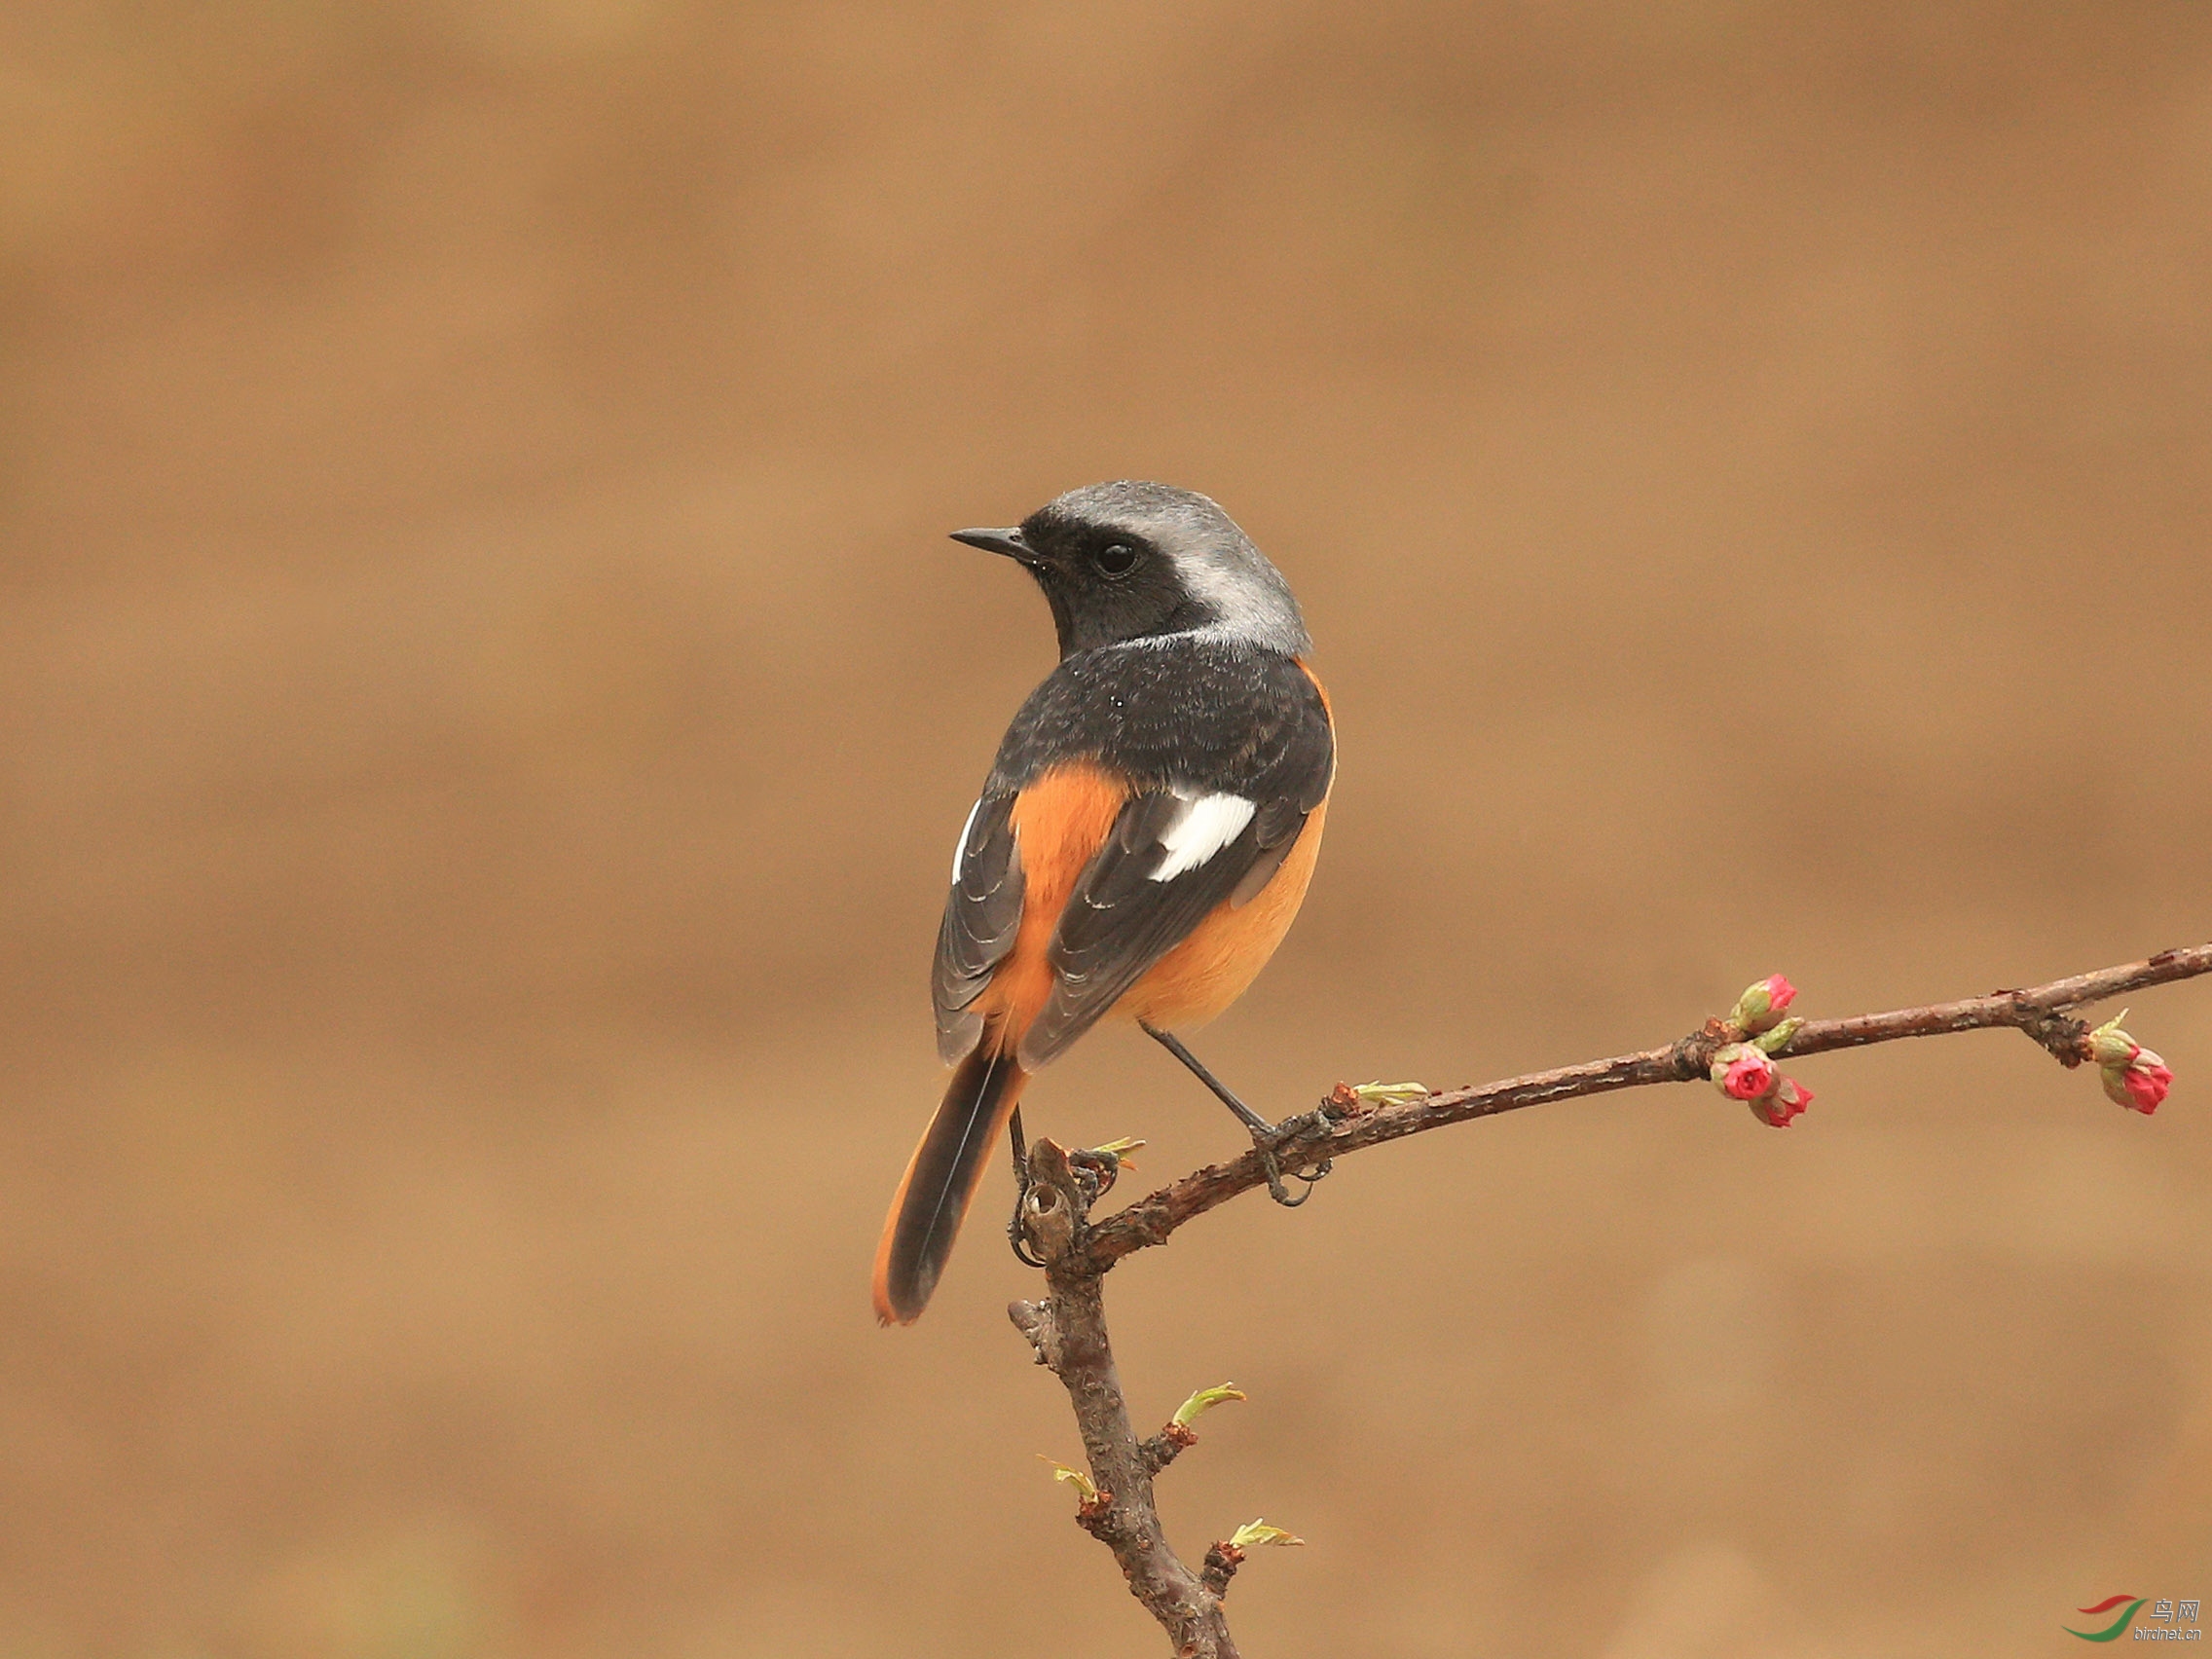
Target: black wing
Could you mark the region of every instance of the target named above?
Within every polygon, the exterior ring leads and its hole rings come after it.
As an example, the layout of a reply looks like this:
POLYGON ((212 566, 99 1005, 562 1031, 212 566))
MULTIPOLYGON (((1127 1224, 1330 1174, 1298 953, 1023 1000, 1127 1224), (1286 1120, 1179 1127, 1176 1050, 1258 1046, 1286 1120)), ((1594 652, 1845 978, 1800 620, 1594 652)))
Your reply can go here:
POLYGON ((1091 1027, 1148 970, 1191 934, 1204 917, 1225 902, 1240 905, 1256 895, 1278 868, 1328 788, 1331 754, 1325 743, 1295 789, 1257 802, 1239 794, 1164 791, 1138 793, 1126 803, 1105 844, 1089 863, 1060 915, 1049 952, 1055 975, 1052 992, 1021 1040, 1019 1059, 1028 1070, 1045 1064, 1091 1027), (1195 864, 1187 862, 1193 835, 1203 848, 1226 814, 1246 814, 1235 833, 1195 864))
POLYGON ((1011 817, 1015 793, 986 792, 974 806, 955 857, 952 882, 940 933, 932 983, 940 1053, 946 1063, 956 1062, 973 1050, 981 1033, 982 1016, 971 1009, 1014 942, 1020 923, 1024 890, 1020 856, 1011 817))

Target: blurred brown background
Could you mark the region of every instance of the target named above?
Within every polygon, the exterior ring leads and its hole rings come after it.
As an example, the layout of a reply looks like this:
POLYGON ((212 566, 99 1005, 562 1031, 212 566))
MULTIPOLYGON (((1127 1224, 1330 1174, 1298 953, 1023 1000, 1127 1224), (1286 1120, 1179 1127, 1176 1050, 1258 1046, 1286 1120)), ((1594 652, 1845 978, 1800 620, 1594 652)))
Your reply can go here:
MULTIPOLYGON (((1342 1077, 1466 1082, 1666 1040, 1779 968, 1826 1014, 2057 977, 2211 933, 2212 15, 2200 0, 2107 5, 705 5, 696 0, 60 0, 0 17, 0 840, 7 874, 0 940, 0 1655, 7 1659, 575 1659, 1154 1653, 1161 1642, 1033 1455, 1077 1451, 1063 1400, 1000 1311, 1027 1281, 997 1238, 1001 1177, 923 1323, 877 1332, 864 1287, 883 1202, 939 1088, 923 982, 949 845, 1006 718, 1052 656, 1045 608, 1014 571, 942 539, 1099 477, 1157 476, 1216 494, 1299 585, 1342 719, 1342 781, 1314 896, 1276 967, 1199 1047, 1254 1098, 1296 1109, 1342 1077)), ((2132 1023, 2183 1080, 2151 1122, 2002 1036, 1812 1061, 1813 1114, 1779 1135, 1705 1089, 1552 1107, 1357 1160, 1295 1217, 1247 1200, 1113 1278, 1125 1377, 1142 1419, 1225 1377, 1248 1388, 1164 1488, 1185 1545, 1262 1513, 1313 1540, 1246 1571, 1234 1609, 1254 1656, 2057 1654, 2080 1604, 2212 1592, 2212 985, 2140 997, 2132 1023)), ((1063 1137, 1148 1136, 1147 1178, 1235 1150, 1227 1119, 1147 1044, 1106 1035, 1032 1090, 1032 1126, 1063 1137)))

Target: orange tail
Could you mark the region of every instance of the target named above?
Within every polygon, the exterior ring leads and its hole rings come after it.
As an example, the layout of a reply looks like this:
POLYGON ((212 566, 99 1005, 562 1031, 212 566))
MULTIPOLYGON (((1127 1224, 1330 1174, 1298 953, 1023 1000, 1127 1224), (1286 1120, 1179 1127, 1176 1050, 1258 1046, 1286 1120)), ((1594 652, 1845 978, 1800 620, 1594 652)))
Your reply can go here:
POLYGON ((909 1324, 921 1315, 938 1281, 988 1161, 997 1146, 1029 1077, 1010 1052, 997 1052, 996 1031, 986 1031, 983 1041, 958 1066, 942 1101, 909 1161, 890 1210, 874 1263, 873 1304, 880 1322, 909 1324))

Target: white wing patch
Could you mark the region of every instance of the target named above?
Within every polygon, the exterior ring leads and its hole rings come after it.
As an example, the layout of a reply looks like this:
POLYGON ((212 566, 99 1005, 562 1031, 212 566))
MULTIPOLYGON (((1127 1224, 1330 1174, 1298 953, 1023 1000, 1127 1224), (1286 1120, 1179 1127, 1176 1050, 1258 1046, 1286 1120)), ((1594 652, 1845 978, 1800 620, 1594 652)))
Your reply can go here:
POLYGON ((1151 881, 1165 882, 1203 865, 1235 838, 1252 819, 1258 807, 1254 801, 1232 793, 1211 793, 1196 797, 1176 793, 1187 804, 1185 810, 1161 837, 1163 860, 1150 874, 1151 881))
POLYGON ((952 857, 951 881, 955 886, 959 882, 969 836, 981 804, 979 797, 971 808, 963 827, 952 857))

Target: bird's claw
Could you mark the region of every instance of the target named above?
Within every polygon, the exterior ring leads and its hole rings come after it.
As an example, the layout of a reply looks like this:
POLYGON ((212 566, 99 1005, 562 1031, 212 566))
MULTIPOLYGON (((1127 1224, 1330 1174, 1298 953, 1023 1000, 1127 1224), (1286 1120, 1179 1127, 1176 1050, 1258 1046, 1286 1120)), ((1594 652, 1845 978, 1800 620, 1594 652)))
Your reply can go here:
POLYGON ((1033 1269, 1042 1269, 1047 1265, 1028 1248, 1024 1229, 1024 1220, 1026 1194, 1025 1188, 1017 1197, 1014 1212, 1008 1227, 1008 1236, 1013 1253, 1020 1264, 1033 1269))
POLYGON ((1292 1170, 1290 1176, 1303 1182, 1306 1189, 1295 1198, 1289 1195, 1276 1149, 1283 1144, 1303 1138, 1315 1127, 1314 1114, 1303 1114, 1252 1132, 1254 1145, 1261 1158, 1271 1198, 1284 1207, 1300 1207, 1310 1198, 1313 1186, 1332 1172, 1334 1160, 1324 1159, 1310 1172, 1292 1170))

